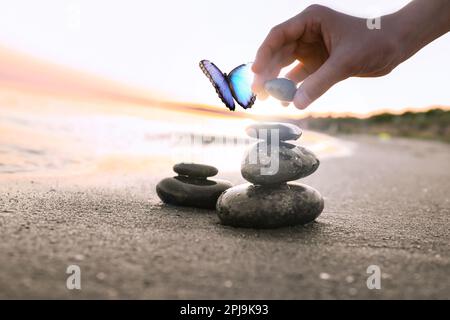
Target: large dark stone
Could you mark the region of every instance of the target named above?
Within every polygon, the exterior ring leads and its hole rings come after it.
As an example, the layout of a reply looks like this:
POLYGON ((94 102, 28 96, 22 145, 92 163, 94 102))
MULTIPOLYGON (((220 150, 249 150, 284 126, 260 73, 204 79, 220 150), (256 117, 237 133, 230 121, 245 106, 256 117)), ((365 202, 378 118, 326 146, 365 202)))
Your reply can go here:
POLYGON ((290 183, 276 186, 257 186, 249 184, 238 185, 225 191, 218 200, 217 205, 218 216, 222 224, 236 227, 259 228, 274 228, 301 224, 305 224, 314 220, 320 215, 324 207, 324 202, 322 196, 314 189, 306 185, 295 183, 290 183))
POLYGON ((217 200, 221 193, 232 186, 230 182, 223 180, 216 179, 192 178, 181 176, 175 176, 177 177, 166 178, 159 182, 156 187, 157 194, 163 202, 176 205, 215 209, 217 200))
POLYGON ((296 140, 303 134, 300 128, 292 124, 288 123, 265 122, 263 123, 256 123, 249 126, 245 129, 246 133, 251 137, 258 139, 269 140, 271 139, 271 130, 278 130, 278 139, 283 141, 288 140, 296 140))
POLYGON ((190 163, 179 163, 175 165, 174 164, 173 170, 180 175, 188 176, 193 177, 203 178, 215 176, 218 172, 218 169, 212 166, 200 164, 190 163))
POLYGON ((241 174, 249 182, 260 185, 275 184, 296 180, 307 176, 313 173, 319 166, 320 162, 314 154, 306 148, 283 142, 267 144, 264 140, 256 144, 248 150, 241 165, 241 174), (278 166, 275 164, 278 160, 278 166))

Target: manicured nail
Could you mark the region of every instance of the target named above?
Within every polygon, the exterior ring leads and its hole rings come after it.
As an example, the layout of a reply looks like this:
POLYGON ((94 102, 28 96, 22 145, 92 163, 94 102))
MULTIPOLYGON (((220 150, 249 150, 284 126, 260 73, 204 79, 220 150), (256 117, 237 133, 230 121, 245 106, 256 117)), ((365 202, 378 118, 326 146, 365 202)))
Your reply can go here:
POLYGON ((312 102, 312 101, 307 94, 302 88, 299 88, 296 93, 294 99, 294 105, 299 109, 304 109, 308 107, 312 102))

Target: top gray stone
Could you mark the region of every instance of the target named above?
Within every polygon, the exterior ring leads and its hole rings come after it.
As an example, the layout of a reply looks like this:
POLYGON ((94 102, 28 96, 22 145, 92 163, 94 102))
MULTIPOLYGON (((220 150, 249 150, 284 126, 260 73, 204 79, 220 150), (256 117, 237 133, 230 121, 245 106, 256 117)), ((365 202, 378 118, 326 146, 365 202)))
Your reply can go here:
POLYGON ((265 82, 264 88, 266 92, 275 98, 282 101, 289 102, 293 101, 297 89, 294 82, 288 79, 284 78, 273 79, 265 82))
POLYGON ((185 176, 197 178, 205 178, 214 176, 218 173, 218 169, 212 166, 200 164, 190 163, 179 163, 175 165, 174 164, 173 170, 180 175, 185 176))
POLYGON ((251 137, 258 139, 267 140, 271 140, 272 130, 278 131, 278 140, 282 141, 291 140, 296 140, 303 134, 300 128, 292 124, 288 123, 265 122, 263 123, 259 123, 253 124, 249 126, 245 129, 246 133, 251 137))

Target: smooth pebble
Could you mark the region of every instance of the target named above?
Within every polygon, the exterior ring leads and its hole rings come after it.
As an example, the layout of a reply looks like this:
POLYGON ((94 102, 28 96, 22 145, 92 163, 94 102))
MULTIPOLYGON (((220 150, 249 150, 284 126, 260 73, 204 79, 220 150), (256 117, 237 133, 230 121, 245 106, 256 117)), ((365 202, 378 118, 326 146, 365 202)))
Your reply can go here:
POLYGON ((182 176, 175 176, 177 177, 166 178, 162 180, 157 184, 156 189, 158 195, 163 202, 176 205, 193 207, 215 209, 217 200, 221 193, 233 185, 229 182, 224 180, 214 179, 193 178, 182 176))
POLYGON ((248 150, 241 164, 241 173, 244 179, 254 184, 260 185, 277 184, 295 180, 308 176, 315 172, 319 166, 320 162, 314 153, 303 147, 283 142, 276 144, 273 143, 269 144, 263 141, 256 144, 248 150))
POLYGON ((174 164, 173 170, 180 175, 188 176, 193 177, 203 178, 215 176, 218 172, 218 169, 212 166, 202 164, 190 163, 179 163, 175 165, 174 164))
POLYGON ((278 133, 278 140, 284 141, 289 140, 295 140, 299 139, 302 134, 301 129, 297 126, 293 124, 288 123, 270 122, 264 122, 262 123, 256 123, 249 126, 245 129, 247 135, 253 138, 265 140, 271 140, 272 132, 278 133))
POLYGON ((284 78, 276 78, 265 82, 264 88, 266 92, 275 98, 281 101, 288 102, 293 101, 297 89, 296 84, 292 81, 288 79, 284 78))
POLYGON ((257 228, 273 228, 290 226, 312 222, 319 216, 324 207, 324 202, 322 197, 316 189, 303 184, 293 183, 289 183, 272 187, 268 186, 257 186, 249 184, 238 185, 225 191, 218 200, 217 205, 218 216, 222 224, 236 227, 257 228))

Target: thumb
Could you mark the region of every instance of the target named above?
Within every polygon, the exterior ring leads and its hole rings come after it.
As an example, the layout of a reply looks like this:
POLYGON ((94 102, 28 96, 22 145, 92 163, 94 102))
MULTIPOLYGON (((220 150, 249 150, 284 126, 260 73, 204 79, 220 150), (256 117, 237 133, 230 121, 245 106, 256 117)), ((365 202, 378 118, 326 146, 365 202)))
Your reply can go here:
POLYGON ((295 106, 299 109, 304 109, 321 96, 335 84, 343 80, 348 77, 341 63, 335 58, 330 57, 318 70, 306 78, 297 90, 293 101, 295 106))

